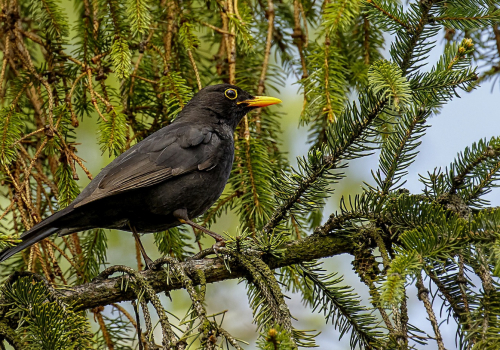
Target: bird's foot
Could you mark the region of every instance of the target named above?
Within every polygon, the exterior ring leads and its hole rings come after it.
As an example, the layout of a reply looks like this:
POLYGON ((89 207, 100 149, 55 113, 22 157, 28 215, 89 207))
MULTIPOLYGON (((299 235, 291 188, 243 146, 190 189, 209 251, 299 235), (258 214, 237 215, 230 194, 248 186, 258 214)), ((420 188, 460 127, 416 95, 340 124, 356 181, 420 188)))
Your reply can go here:
POLYGON ((214 249, 217 248, 225 247, 226 245, 226 243, 224 239, 220 240, 218 240, 213 246, 214 249))
POLYGON ((218 257, 221 258, 218 254, 218 249, 225 247, 225 241, 221 241, 217 242, 211 247, 199 252, 196 254, 190 257, 189 260, 200 260, 210 255, 214 254, 218 257))
POLYGON ((146 270, 154 270, 156 269, 156 265, 155 265, 154 261, 147 256, 144 256, 144 258, 146 266, 146 270))
POLYGON ((218 249, 219 249, 226 246, 225 241, 222 239, 221 241, 217 241, 212 247, 214 254, 219 258, 221 258, 218 253, 218 249))

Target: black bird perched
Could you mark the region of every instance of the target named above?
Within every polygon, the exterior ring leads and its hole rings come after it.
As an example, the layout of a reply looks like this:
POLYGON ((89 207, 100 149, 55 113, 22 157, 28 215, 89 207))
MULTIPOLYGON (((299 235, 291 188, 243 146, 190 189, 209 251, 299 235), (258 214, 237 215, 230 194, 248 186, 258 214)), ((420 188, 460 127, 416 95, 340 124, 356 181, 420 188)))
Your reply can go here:
POLYGON ((271 97, 255 97, 234 85, 222 84, 207 87, 199 91, 183 109, 173 123, 159 130, 135 145, 118 157, 100 172, 70 205, 42 221, 21 235, 22 243, 0 252, 0 262, 56 232, 61 236, 80 231, 95 228, 106 228, 132 231, 140 247, 149 268, 152 262, 144 251, 138 233, 157 232, 186 223, 209 234, 219 242, 223 242, 222 237, 191 221, 206 211, 219 198, 229 178, 234 156, 234 131, 241 119, 252 109, 280 103, 279 99, 271 97))

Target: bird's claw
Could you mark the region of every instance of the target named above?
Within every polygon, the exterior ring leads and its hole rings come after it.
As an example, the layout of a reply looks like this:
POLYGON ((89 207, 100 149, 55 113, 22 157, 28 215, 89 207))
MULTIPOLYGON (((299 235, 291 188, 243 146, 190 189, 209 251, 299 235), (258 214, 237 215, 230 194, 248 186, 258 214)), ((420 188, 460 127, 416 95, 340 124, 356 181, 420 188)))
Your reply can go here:
POLYGON ((218 253, 218 249, 224 247, 225 247, 226 243, 224 240, 220 240, 222 241, 217 241, 212 247, 214 254, 219 258, 221 258, 218 253))
POLYGON ((155 265, 154 261, 153 261, 149 258, 145 258, 146 270, 155 270, 157 266, 155 265))

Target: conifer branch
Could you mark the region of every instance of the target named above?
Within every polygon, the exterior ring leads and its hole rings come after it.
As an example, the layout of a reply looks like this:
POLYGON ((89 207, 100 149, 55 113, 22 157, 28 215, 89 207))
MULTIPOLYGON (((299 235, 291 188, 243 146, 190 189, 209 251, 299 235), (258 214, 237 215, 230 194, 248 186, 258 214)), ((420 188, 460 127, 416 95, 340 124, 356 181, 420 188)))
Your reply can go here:
POLYGON ((446 350, 444 346, 442 337, 439 328, 438 322, 435 315, 432 305, 429 299, 429 290, 424 286, 421 275, 417 275, 417 281, 416 285, 418 289, 418 298, 422 301, 424 305, 430 320, 433 327, 436 338, 437 345, 439 350, 446 350))
POLYGON ((450 194, 455 194, 460 186, 464 183, 465 178, 470 175, 470 174, 475 168, 486 160, 490 158, 494 158, 497 154, 495 154, 499 151, 495 151, 491 146, 484 148, 482 152, 478 153, 473 160, 469 162, 465 167, 463 167, 462 171, 454 176, 452 180, 451 186, 449 190, 450 194))
POLYGON ((430 278, 436 285, 441 293, 446 299, 450 305, 454 312, 454 316, 461 322, 466 322, 465 318, 467 314, 466 314, 464 309, 460 305, 460 301, 453 297, 450 292, 439 278, 437 274, 431 269, 429 268, 425 270, 427 274, 430 278))
MULTIPOLYGON (((101 273, 101 277, 89 283, 73 287, 68 290, 60 290, 60 297, 65 303, 77 303, 77 310, 90 309, 99 305, 106 305, 122 301, 136 299, 135 292, 131 289, 124 290, 121 288, 122 282, 122 277, 103 279, 107 276, 121 268, 121 266, 109 268, 101 273)), ((264 260, 271 269, 317 259, 349 252, 351 248, 351 244, 347 239, 315 234, 301 240, 288 243, 280 259, 271 257, 264 260)), ((189 260, 179 263, 182 268, 193 281, 195 285, 200 283, 196 270, 202 270, 206 278, 206 283, 210 283, 247 276, 247 272, 236 262, 229 262, 230 272, 222 260, 206 258, 201 260, 189 260)), ((184 288, 183 284, 175 279, 167 278, 168 274, 164 270, 156 271, 146 270, 139 273, 140 277, 154 288, 155 292, 174 290, 184 288)))
MULTIPOLYGON (((331 41, 328 35, 325 37, 324 50, 324 73, 325 71, 324 78, 324 89, 326 100, 326 106, 327 118, 330 123, 334 121, 335 117, 332 107, 332 104, 330 95, 329 84, 330 80, 329 73, 329 64, 328 60, 330 51, 331 41)), ((328 0, 325 0, 326 4, 328 0)))
MULTIPOLYGON (((301 4, 298 0, 294 0, 294 30, 292 36, 297 47, 299 53, 302 71, 302 75, 301 79, 307 78, 308 74, 304 52, 304 48, 307 38, 307 32, 305 35, 302 30, 300 18, 301 8, 301 4)), ((307 23, 307 20, 303 21, 307 23)))
POLYGON ((97 319, 99 326, 105 340, 107 346, 109 350, 114 350, 114 344, 109 334, 101 313, 104 309, 104 307, 97 307, 92 310, 92 311, 94 315, 94 319, 97 319))
MULTIPOLYGON (((164 7, 166 3, 167 13, 167 31, 163 40, 165 48, 165 57, 168 64, 169 65, 171 61, 172 51, 172 42, 174 33, 174 29, 178 26, 175 19, 177 12, 177 10, 175 2, 171 0, 164 0, 163 3, 164 7)), ((165 69, 169 68, 168 65, 165 69)))
MULTIPOLYGON (((233 4, 233 0, 225 0, 225 10, 223 14, 223 18, 226 18, 224 29, 227 31, 229 29, 231 36, 226 35, 226 44, 227 56, 229 67, 229 84, 236 84, 236 48, 235 25, 229 26, 228 20, 229 21, 228 17, 234 14, 233 4)), ((247 116, 244 117, 247 118, 247 116)))
POLYGON ((400 26, 406 30, 410 31, 411 27, 401 19, 397 17, 385 9, 376 2, 376 0, 366 0, 367 3, 375 8, 382 13, 382 14, 398 24, 400 26))
POLYGON ((235 35, 232 33, 227 31, 212 25, 209 23, 202 21, 200 23, 205 26, 221 34, 230 35, 235 35))
POLYGON ((326 172, 336 167, 342 156, 347 152, 349 147, 355 143, 362 134, 369 126, 382 110, 386 104, 386 99, 376 102, 371 110, 367 111, 365 116, 361 119, 352 132, 348 135, 346 137, 345 143, 336 147, 330 155, 324 157, 324 165, 313 171, 309 177, 300 181, 299 185, 294 191, 275 211, 270 219, 266 224, 263 229, 264 232, 269 233, 283 220, 294 205, 309 188, 326 172))
MULTIPOLYGON (((112 266, 101 272, 97 278, 97 281, 103 280, 115 272, 123 272, 129 275, 133 278, 131 291, 136 295, 133 299, 145 300, 140 296, 144 293, 152 304, 157 312, 159 318, 164 340, 167 346, 173 345, 177 342, 177 338, 171 327, 165 310, 161 305, 160 301, 154 290, 152 290, 150 285, 143 275, 126 266, 112 266)), ((125 292, 128 290, 125 287, 125 292)))
POLYGON ((3 55, 1 72, 0 73, 0 96, 3 96, 3 90, 5 71, 7 64, 9 53, 10 40, 6 37, 3 55))
POLYGON ((198 69, 195 61, 191 50, 187 49, 188 56, 192 66, 195 73, 196 80, 198 88, 199 91, 200 89, 201 91, 202 87, 201 81, 198 69))
POLYGON ((462 22, 469 21, 477 21, 494 20, 498 18, 498 16, 496 15, 486 15, 484 16, 470 16, 472 17, 464 16, 445 16, 433 17, 432 20, 437 22, 444 21, 464 21, 462 22))
MULTIPOLYGON (((274 29, 274 20, 275 14, 274 9, 274 5, 272 0, 267 0, 268 7, 266 11, 268 22, 268 27, 267 31, 266 44, 264 53, 264 57, 260 77, 258 82, 257 93, 258 96, 263 94, 265 89, 265 84, 266 76, 268 68, 271 51, 271 47, 274 29)), ((256 130, 258 134, 260 134, 261 128, 261 120, 262 109, 258 109, 255 118, 256 130)))
POLYGON ((10 327, 10 326, 6 321, 2 320, 1 322, 0 320, 0 339, 1 341, 5 340, 16 350, 21 350, 25 348, 25 347, 24 343, 14 329, 10 327))
POLYGON ((385 175, 384 179, 380 184, 380 189, 383 195, 387 195, 391 189, 401 178, 405 173, 401 174, 401 168, 407 168, 416 156, 416 152, 410 153, 415 149, 418 144, 416 140, 422 136, 425 126, 420 125, 425 121, 425 116, 429 114, 424 110, 405 116, 392 135, 390 135, 383 148, 381 156, 381 168, 385 175))
POLYGON ((231 336, 228 332, 208 319, 206 310, 203 304, 204 300, 204 292, 206 280, 202 270, 197 271, 202 291, 199 294, 194 287, 192 279, 188 277, 182 266, 178 261, 169 257, 163 257, 158 262, 154 262, 156 266, 160 266, 163 264, 168 263, 170 268, 172 269, 181 281, 190 296, 192 303, 194 309, 201 322, 203 332, 207 331, 214 330, 216 335, 222 334, 236 350, 242 350, 235 338, 231 336))
POLYGON ((418 23, 411 30, 409 35, 408 46, 404 53, 401 57, 400 67, 404 75, 406 75, 408 70, 411 66, 412 62, 411 61, 415 49, 421 40, 424 33, 425 26, 429 24, 430 16, 430 12, 433 5, 436 0, 424 0, 420 2, 419 6, 421 10, 420 18, 418 19, 418 23))
POLYGON ((313 297, 313 309, 324 313, 328 322, 330 320, 337 326, 342 335, 352 327, 352 333, 350 343, 352 349, 358 345, 368 349, 381 347, 381 335, 374 326, 376 322, 374 316, 361 306, 354 291, 341 285, 343 281, 342 277, 337 278, 335 274, 325 274, 325 271, 317 266, 317 264, 307 262, 297 266, 297 268, 307 281, 311 281, 313 297))
POLYGON ((475 185, 473 189, 468 193, 466 199, 466 203, 470 203, 484 193, 484 188, 488 186, 492 181, 493 180, 495 175, 500 171, 500 161, 497 162, 493 164, 493 165, 477 185, 475 185))

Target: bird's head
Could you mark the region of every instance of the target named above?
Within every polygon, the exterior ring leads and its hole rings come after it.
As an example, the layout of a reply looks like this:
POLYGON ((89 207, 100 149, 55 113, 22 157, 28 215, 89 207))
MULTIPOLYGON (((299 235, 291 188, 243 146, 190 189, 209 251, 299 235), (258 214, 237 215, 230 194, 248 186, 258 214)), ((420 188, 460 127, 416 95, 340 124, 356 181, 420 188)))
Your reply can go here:
POLYGON ((274 97, 260 96, 253 96, 249 93, 236 86, 228 84, 219 84, 205 87, 198 92, 185 107, 179 116, 184 118, 190 115, 200 115, 199 113, 205 114, 209 111, 209 115, 214 118, 218 119, 218 122, 229 125, 234 129, 245 115, 253 109, 280 103, 282 101, 274 97))

